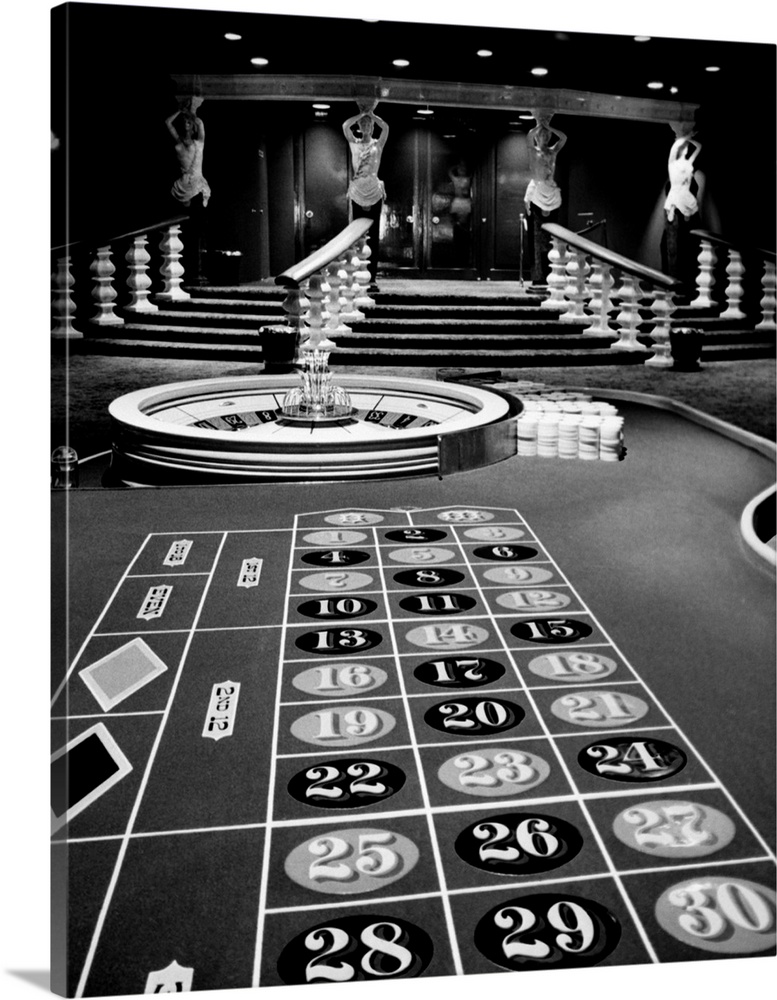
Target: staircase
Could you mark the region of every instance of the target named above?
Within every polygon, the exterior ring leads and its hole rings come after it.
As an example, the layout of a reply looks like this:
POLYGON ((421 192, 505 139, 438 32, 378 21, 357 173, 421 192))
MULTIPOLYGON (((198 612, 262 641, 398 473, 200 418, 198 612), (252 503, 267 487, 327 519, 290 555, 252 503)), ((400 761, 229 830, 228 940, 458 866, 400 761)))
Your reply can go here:
MULTIPOLYGON (((363 321, 352 324, 352 333, 336 335, 337 348, 330 360, 333 365, 357 365, 505 367, 641 364, 649 354, 610 349, 615 337, 582 335, 580 324, 559 322, 557 313, 540 307, 541 297, 521 289, 517 282, 482 282, 437 281, 384 278, 363 321)), ((126 320, 122 327, 84 327, 85 339, 79 342, 81 352, 130 356, 262 361, 260 328, 284 323, 282 304, 286 292, 269 281, 252 285, 187 287, 190 301, 160 304, 158 311, 140 316, 116 310, 126 320)), ((775 357, 775 332, 753 329, 759 318, 734 322, 720 319, 714 309, 696 309, 680 304, 673 316, 673 326, 690 326, 704 331, 703 362, 775 357)), ((644 310, 644 330, 651 328, 650 310, 644 310)), ((651 339, 641 335, 639 339, 648 347, 651 339)))

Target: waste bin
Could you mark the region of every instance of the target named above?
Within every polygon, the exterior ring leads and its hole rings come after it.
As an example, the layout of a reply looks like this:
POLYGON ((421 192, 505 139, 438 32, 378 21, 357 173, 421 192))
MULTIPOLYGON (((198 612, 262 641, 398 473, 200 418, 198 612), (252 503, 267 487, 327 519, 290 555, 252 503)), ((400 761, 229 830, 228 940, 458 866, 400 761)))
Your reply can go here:
POLYGON ((297 331, 282 325, 260 327, 260 340, 265 372, 280 374, 293 371, 297 340, 297 331))

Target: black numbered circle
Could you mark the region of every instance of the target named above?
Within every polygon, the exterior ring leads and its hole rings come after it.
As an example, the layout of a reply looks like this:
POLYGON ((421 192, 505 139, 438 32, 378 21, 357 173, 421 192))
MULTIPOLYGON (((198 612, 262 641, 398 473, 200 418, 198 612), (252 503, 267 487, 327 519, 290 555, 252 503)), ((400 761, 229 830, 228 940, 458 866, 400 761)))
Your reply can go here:
POLYGON ((609 780, 627 782, 656 782, 676 774, 684 768, 687 762, 686 754, 674 745, 659 739, 630 735, 626 737, 609 737, 591 744, 582 749, 578 755, 578 761, 581 767, 590 773, 609 780))
POLYGON ((511 970, 533 970, 547 968, 592 966, 601 961, 615 949, 621 937, 621 927, 614 915, 602 905, 591 900, 569 894, 542 894, 520 896, 494 907, 477 924, 474 936, 475 945, 483 955, 498 966, 511 970))
POLYGON ((493 682, 505 673, 505 667, 496 661, 481 657, 448 657, 439 659, 426 661, 417 666, 414 671, 414 676, 423 683, 434 686, 453 688, 478 687, 493 682))
POLYGON ((501 699, 491 698, 457 698, 438 703, 428 709, 424 716, 424 721, 432 728, 440 732, 459 737, 476 736, 480 737, 508 730, 518 725, 525 716, 525 712, 520 706, 501 699))
POLYGON ((576 828, 566 821, 542 814, 525 812, 497 816, 479 820, 462 831, 455 841, 455 852, 468 864, 485 871, 507 876, 530 875, 555 869, 565 864, 578 854, 583 844, 583 838, 576 828))
POLYGON ((336 550, 316 551, 308 552, 301 556, 302 562, 313 565, 318 565, 333 568, 348 565, 353 565, 364 562, 370 558, 370 554, 359 550, 347 549, 334 549, 336 550))
POLYGON ((396 765, 373 759, 349 758, 308 765, 293 777, 288 784, 288 790, 292 797, 303 804, 326 809, 354 809, 372 805, 390 797, 402 788, 406 779, 405 773, 396 765))
POLYGON ((475 549, 473 554, 478 558, 496 561, 520 561, 535 558, 538 554, 538 550, 532 546, 522 545, 500 544, 502 545, 484 546, 475 549))
POLYGON ((511 633, 517 638, 532 642, 550 644, 563 644, 575 642, 592 634, 593 629, 590 625, 574 619, 560 618, 543 618, 523 621, 517 623, 511 627, 511 633))
POLYGON ((392 541, 411 544, 426 543, 440 540, 446 538, 448 533, 443 530, 431 528, 417 529, 407 529, 390 531, 386 532, 385 539, 392 541))
POLYGON ((363 652, 380 644, 383 638, 379 633, 372 630, 357 628, 339 628, 335 629, 326 629, 305 633, 296 640, 296 646, 305 651, 325 655, 339 655, 363 652))
POLYGON ((393 580, 403 586, 426 588, 449 586, 462 582, 465 578, 463 573, 453 570, 441 568, 407 570, 394 574, 393 580))
POLYGON ((377 602, 363 598, 349 597, 329 597, 307 601, 299 605, 298 612, 306 617, 328 619, 346 619, 363 616, 377 609, 377 602))
POLYGON ((429 594, 412 595, 402 599, 399 603, 403 610, 416 614, 424 614, 437 616, 455 614, 470 610, 477 604, 476 599, 466 594, 437 592, 429 594))
POLYGON ((277 968, 280 978, 287 984, 371 981, 416 977, 422 974, 431 961, 434 950, 432 940, 424 930, 399 917, 371 913, 352 916, 336 916, 297 935, 285 946, 279 958, 277 968))

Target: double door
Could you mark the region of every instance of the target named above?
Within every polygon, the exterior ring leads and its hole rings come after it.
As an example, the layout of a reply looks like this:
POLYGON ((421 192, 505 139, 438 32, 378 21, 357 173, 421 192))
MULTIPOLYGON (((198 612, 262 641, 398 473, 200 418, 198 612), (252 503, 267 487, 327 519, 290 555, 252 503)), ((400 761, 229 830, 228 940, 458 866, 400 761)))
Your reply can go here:
MULTIPOLYGON (((524 133, 470 128, 447 131, 444 127, 411 123, 404 127, 392 124, 379 173, 387 191, 380 223, 379 269, 382 274, 412 277, 477 279, 517 278, 530 267, 530 247, 524 243, 522 216, 525 211, 523 198, 530 175, 524 133)), ((300 211, 300 249, 304 255, 313 251, 347 224, 348 150, 343 138, 328 128, 310 128, 302 139, 304 148, 300 211)))

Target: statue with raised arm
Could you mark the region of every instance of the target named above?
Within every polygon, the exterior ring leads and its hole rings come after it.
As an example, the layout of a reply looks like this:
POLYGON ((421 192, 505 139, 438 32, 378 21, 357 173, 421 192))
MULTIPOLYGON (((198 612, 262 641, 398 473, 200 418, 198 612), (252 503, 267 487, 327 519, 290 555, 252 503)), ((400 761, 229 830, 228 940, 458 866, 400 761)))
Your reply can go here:
POLYGON ((202 173, 205 133, 203 122, 196 114, 198 102, 202 103, 202 98, 192 98, 187 108, 182 107, 166 119, 166 125, 176 144, 175 150, 181 172, 181 175, 172 186, 171 193, 175 199, 187 207, 197 195, 201 195, 203 207, 207 206, 212 191, 202 173))
POLYGON ((698 211, 698 201, 690 189, 694 174, 693 164, 701 149, 701 145, 689 135, 676 138, 670 150, 668 165, 670 188, 664 204, 668 222, 674 222, 676 209, 687 219, 698 211))
POLYGON ((342 126, 351 154, 352 176, 348 189, 352 219, 367 217, 375 221, 368 234, 371 253, 368 264, 371 277, 371 287, 375 286, 378 257, 379 227, 385 191, 384 184, 378 177, 382 153, 388 138, 389 127, 385 121, 374 113, 377 101, 360 104, 360 112, 346 120, 342 126), (377 138, 373 135, 376 124, 380 131, 377 138))
POLYGON ((531 276, 533 285, 542 286, 546 283, 550 268, 548 253, 550 249, 550 238, 542 226, 547 216, 561 206, 562 200, 561 190, 555 180, 556 158, 568 139, 562 131, 549 126, 552 115, 533 111, 537 124, 527 135, 529 162, 531 177, 524 197, 527 213, 531 220, 533 254, 531 276), (538 211, 531 212, 533 205, 538 211))

